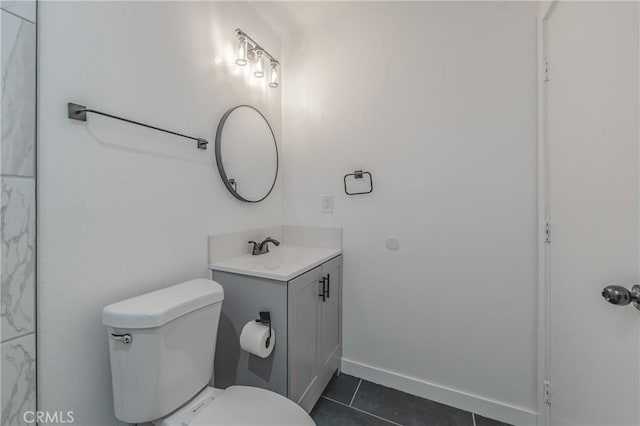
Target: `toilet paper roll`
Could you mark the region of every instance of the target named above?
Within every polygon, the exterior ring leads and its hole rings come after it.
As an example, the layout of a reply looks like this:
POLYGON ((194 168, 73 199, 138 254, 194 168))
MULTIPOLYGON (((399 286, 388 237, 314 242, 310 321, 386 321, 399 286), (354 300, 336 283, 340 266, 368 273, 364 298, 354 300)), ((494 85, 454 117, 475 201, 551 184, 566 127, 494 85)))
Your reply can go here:
POLYGON ((252 354, 262 358, 268 357, 271 353, 275 345, 275 331, 271 327, 271 337, 268 343, 269 333, 269 326, 253 321, 249 321, 242 329, 240 337, 240 345, 242 349, 252 354))

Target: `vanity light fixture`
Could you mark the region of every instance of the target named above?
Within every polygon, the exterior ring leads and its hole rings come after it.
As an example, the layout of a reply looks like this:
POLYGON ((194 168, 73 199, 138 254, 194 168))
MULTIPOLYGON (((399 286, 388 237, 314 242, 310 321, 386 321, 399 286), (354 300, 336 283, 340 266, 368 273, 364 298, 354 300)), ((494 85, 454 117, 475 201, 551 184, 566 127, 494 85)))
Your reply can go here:
POLYGON ((236 64, 241 66, 245 66, 248 62, 248 43, 245 36, 239 35, 237 40, 236 57, 236 64))
POLYGON ((244 66, 251 63, 253 67, 253 75, 257 78, 263 78, 265 75, 265 67, 269 66, 267 70, 269 78, 268 86, 272 88, 279 88, 279 61, 277 60, 249 36, 238 28, 236 31, 237 40, 236 55, 236 64, 240 66, 244 66))
POLYGON ((264 66, 263 62, 264 58, 264 54, 262 50, 256 49, 255 52, 255 64, 254 73, 253 73, 255 77, 260 78, 264 77, 264 66))
POLYGON ((279 74, 278 69, 279 65, 277 62, 273 61, 271 63, 270 61, 269 80, 269 87, 273 88, 277 88, 279 85, 279 74))

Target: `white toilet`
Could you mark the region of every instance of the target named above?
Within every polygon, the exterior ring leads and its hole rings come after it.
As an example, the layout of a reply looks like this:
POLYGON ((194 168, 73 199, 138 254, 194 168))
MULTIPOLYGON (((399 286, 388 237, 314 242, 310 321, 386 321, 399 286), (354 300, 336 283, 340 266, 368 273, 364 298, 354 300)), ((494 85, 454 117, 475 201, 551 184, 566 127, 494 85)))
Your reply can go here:
POLYGON ((108 328, 115 415, 120 420, 130 423, 152 422, 158 426, 235 425, 315 425, 310 416, 291 400, 268 390, 245 386, 232 386, 223 390, 207 386, 212 381, 218 322, 224 297, 223 289, 217 282, 205 279, 197 279, 109 305, 103 309, 103 322, 108 328))

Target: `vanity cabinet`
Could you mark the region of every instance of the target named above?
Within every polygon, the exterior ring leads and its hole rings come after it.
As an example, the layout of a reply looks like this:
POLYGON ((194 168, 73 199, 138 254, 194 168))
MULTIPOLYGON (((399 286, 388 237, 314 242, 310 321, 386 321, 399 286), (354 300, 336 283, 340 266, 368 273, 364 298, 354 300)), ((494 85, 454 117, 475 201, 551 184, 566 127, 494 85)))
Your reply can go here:
POLYGON ((289 374, 289 398, 296 402, 306 410, 310 411, 334 373, 339 370, 341 355, 342 258, 339 256, 291 281, 288 286, 289 374))
POLYGON ((290 398, 309 413, 335 372, 339 370, 342 352, 342 255, 337 255, 315 267, 285 281, 240 273, 211 269, 211 278, 222 285, 225 292, 217 340, 213 386, 224 388, 234 384, 260 387, 274 391, 290 398), (245 352, 240 348, 239 339, 243 326, 249 321, 258 317, 259 311, 269 311, 276 336, 274 350, 270 356, 263 359, 245 352))

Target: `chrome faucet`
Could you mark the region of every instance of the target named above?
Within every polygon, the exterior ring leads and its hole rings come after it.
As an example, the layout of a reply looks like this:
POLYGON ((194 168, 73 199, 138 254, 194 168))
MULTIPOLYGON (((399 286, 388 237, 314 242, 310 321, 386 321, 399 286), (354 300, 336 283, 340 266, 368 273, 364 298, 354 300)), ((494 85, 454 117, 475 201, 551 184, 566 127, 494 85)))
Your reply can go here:
POLYGON ((268 243, 272 243, 276 246, 280 246, 280 242, 276 240, 271 237, 268 237, 260 243, 253 241, 249 241, 248 244, 253 244, 252 249, 252 255, 257 255, 264 254, 269 252, 269 248, 268 243))

